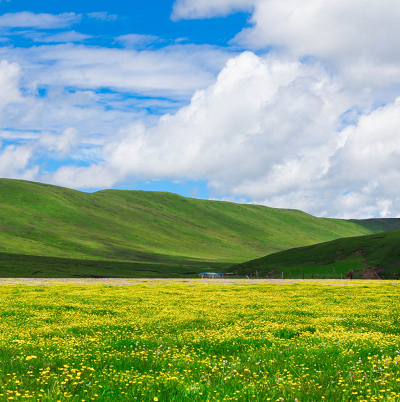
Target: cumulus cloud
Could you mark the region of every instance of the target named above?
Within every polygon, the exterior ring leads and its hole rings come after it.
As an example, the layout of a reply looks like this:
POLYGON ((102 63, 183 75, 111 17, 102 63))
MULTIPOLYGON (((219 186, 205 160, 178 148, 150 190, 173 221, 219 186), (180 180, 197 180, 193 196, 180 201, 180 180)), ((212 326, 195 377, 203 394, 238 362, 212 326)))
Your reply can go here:
MULTIPOLYGON (((4 59, 0 63, 0 122, 2 129, 0 135, 5 144, 14 143, 16 153, 22 144, 30 145, 31 164, 43 162, 43 158, 62 160, 74 160, 79 164, 93 163, 102 158, 101 149, 108 137, 115 135, 121 126, 126 126, 141 119, 151 125, 158 120, 157 114, 149 114, 148 109, 156 113, 167 110, 176 110, 193 91, 212 82, 216 73, 231 55, 229 51, 208 46, 172 46, 150 52, 143 52, 121 49, 104 49, 70 44, 66 45, 45 45, 28 48, 4 47, 0 49, 0 57, 4 59), (69 127, 80 127, 78 133, 69 127), (108 87, 109 91, 99 91, 108 87)), ((107 178, 105 174, 98 177, 98 181, 107 178)))
POLYGON ((352 213, 356 213, 358 209, 367 208, 371 214, 379 212, 379 216, 399 216, 400 194, 397 188, 396 184, 400 179, 400 97, 395 102, 379 108, 366 115, 362 115, 356 125, 352 125, 343 130, 342 134, 345 139, 343 146, 339 147, 332 161, 332 165, 327 177, 327 182, 341 187, 344 193, 338 199, 339 203, 335 207, 336 214, 348 216, 352 213))
POLYGON ((347 84, 372 85, 381 83, 385 80, 389 83, 399 83, 400 50, 397 43, 400 32, 400 3, 393 0, 366 3, 362 0, 328 0, 291 0, 287 1, 275 0, 177 0, 174 6, 173 19, 196 18, 208 18, 245 10, 251 10, 250 26, 238 33, 232 42, 251 49, 275 48, 284 50, 298 57, 317 57, 330 63, 334 68, 339 69, 347 79, 347 84))
POLYGON ((0 176, 4 178, 8 178, 29 180, 33 180, 37 179, 37 175, 39 170, 38 166, 32 168, 28 168, 28 165, 32 157, 33 153, 33 147, 29 145, 23 145, 19 146, 15 145, 7 145, 4 149, 0 151, 0 176))
POLYGON ((206 179, 219 194, 250 198, 255 202, 277 207, 294 207, 322 216, 362 217, 375 215, 395 216, 400 193, 393 183, 400 179, 399 151, 400 100, 361 116, 355 124, 341 130, 341 118, 353 101, 338 81, 318 65, 305 65, 293 59, 282 60, 273 56, 262 57, 246 52, 228 62, 215 83, 205 90, 196 92, 188 106, 182 108, 174 115, 164 115, 155 127, 149 128, 137 123, 121 129, 118 135, 104 144, 102 156, 103 161, 86 168, 63 167, 52 176, 51 181, 58 184, 66 183, 89 187, 93 181, 96 187, 101 187, 101 177, 108 186, 128 177, 144 179, 206 179))
MULTIPOLYGON (((326 131, 332 132, 332 128, 337 122, 331 115, 336 116, 346 109, 346 102, 338 95, 339 87, 316 66, 315 71, 309 71, 297 61, 289 60, 281 62, 273 58, 265 60, 249 52, 229 61, 220 74, 216 83, 204 91, 198 91, 193 97, 190 105, 183 108, 174 116, 164 115, 155 128, 147 128, 141 124, 134 124, 120 131, 119 135, 104 146, 103 157, 112 171, 120 172, 118 178, 132 174, 145 178, 173 178, 183 176, 194 179, 205 177, 213 182, 214 187, 234 191, 239 183, 245 184, 250 176, 255 181, 265 179, 266 171, 275 170, 284 159, 293 158, 306 147, 325 146, 326 131), (313 130, 310 137, 302 135, 310 126, 313 130)), ((277 180, 275 188, 259 189, 261 195, 284 191, 289 184, 284 185, 277 180)), ((80 169, 79 174, 84 174, 84 169, 80 169)), ((295 183, 297 178, 290 180, 295 183)))
POLYGON ((19 28, 26 27, 42 29, 64 28, 80 21, 82 16, 71 12, 69 13, 64 13, 56 15, 43 13, 37 14, 27 11, 22 12, 12 13, 7 13, 0 16, 0 27, 7 28, 19 28))
POLYGON ((344 0, 329 1, 299 0, 282 1, 276 0, 268 1, 256 0, 252 17, 253 26, 244 30, 238 35, 237 40, 259 47, 274 45, 287 47, 297 55, 311 55, 326 58, 332 58, 351 59, 355 56, 378 57, 388 60, 394 58, 398 60, 399 51, 394 45, 400 32, 398 21, 400 16, 400 4, 392 0, 385 0, 378 2, 370 2, 367 7, 363 0, 348 1, 344 0))
POLYGON ((59 135, 69 126, 79 127, 82 141, 88 146, 92 144, 96 151, 84 155, 78 152, 77 157, 97 159, 97 147, 122 127, 140 119, 152 125, 158 120, 157 114, 170 110, 175 111, 190 98, 191 94, 197 89, 208 85, 213 81, 216 74, 233 53, 208 46, 173 46, 149 52, 120 49, 108 49, 70 44, 66 45, 45 45, 26 48, 0 47, 0 91, 0 121, 1 127, 11 129, 2 131, 2 137, 6 138, 26 140, 28 134, 35 138, 46 132, 59 135), (110 91, 98 91, 107 87, 110 91))
MULTIPOLYGON (((121 127, 138 119, 143 119, 148 122, 155 122, 158 114, 171 110, 176 111, 180 106, 188 101, 195 90, 210 85, 218 72, 234 52, 212 46, 178 45, 169 46, 150 51, 142 51, 126 49, 93 47, 71 44, 47 45, 20 48, 11 46, 0 47, 0 60, 4 59, 0 67, 0 93, 4 94, 0 99, 0 109, 4 106, 8 107, 7 113, 2 114, 1 126, 13 129, 13 138, 21 131, 34 133, 46 131, 59 134, 70 125, 78 127, 85 140, 98 144, 121 127)), ((80 34, 73 31, 55 34, 31 32, 37 40, 50 41, 83 39, 80 34)))
MULTIPOLYGON (((206 180, 216 196, 226 199, 246 197, 256 203, 277 207, 298 208, 319 216, 353 217, 396 216, 400 215, 400 192, 395 184, 400 180, 400 54, 397 47, 399 6, 391 0, 386 0, 364 7, 359 0, 348 1, 296 0, 179 0, 174 4, 173 18, 208 18, 238 11, 251 11, 251 25, 234 38, 234 42, 248 48, 269 49, 268 53, 246 51, 239 55, 231 50, 208 46, 180 45, 167 46, 154 50, 139 50, 160 39, 149 35, 126 35, 116 38, 128 48, 110 49, 70 44, 37 46, 30 49, 0 48, 0 56, 8 60, 0 63, 1 125, 17 130, 8 136, 15 138, 21 130, 20 144, 4 145, 0 153, 0 174, 19 177, 24 174, 52 183, 75 188, 106 188, 126 180, 179 179, 206 180), (41 172, 29 167, 44 148, 55 158, 74 158, 78 163, 62 166, 54 172, 41 172), (147 97, 141 104, 159 102, 161 111, 178 100, 170 113, 150 118, 135 106, 132 94, 147 97)), ((0 138, 7 140, 7 130, 2 130, 0 138)), ((99 20, 107 17, 92 15, 99 20)))

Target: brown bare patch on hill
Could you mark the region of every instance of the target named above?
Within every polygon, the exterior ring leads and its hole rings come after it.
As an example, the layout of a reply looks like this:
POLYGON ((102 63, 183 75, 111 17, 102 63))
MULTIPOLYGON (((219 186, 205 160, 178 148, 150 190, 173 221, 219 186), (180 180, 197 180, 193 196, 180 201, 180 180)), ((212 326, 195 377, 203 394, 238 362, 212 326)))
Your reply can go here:
POLYGON ((365 272, 364 271, 363 278, 366 279, 380 279, 379 272, 381 272, 384 270, 379 268, 378 266, 375 266, 373 267, 365 272))

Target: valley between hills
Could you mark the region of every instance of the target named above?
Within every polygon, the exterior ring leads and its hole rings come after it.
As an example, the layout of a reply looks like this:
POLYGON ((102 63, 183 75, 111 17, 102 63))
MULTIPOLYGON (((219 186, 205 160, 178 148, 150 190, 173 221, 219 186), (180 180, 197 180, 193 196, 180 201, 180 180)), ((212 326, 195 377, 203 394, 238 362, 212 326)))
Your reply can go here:
POLYGON ((341 220, 315 217, 298 210, 278 209, 255 205, 187 198, 172 193, 119 190, 105 190, 92 193, 86 193, 61 187, 19 180, 0 179, 0 277, 195 277, 204 270, 227 272, 233 270, 242 275, 257 274, 263 276, 280 276, 283 271, 285 277, 318 274, 346 273, 351 269, 377 270, 382 257, 394 276, 398 255, 394 256, 391 245, 395 246, 400 235, 400 219, 341 220), (383 257, 379 254, 381 249, 386 253, 383 257))

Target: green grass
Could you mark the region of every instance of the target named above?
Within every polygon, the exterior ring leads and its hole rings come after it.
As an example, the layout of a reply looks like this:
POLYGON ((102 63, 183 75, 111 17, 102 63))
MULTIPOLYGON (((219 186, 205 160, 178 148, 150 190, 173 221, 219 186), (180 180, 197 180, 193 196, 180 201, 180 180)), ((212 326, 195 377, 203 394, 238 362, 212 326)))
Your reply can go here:
MULTIPOLYGON (((24 255, 66 258, 73 260, 98 260, 100 265, 108 261, 134 262, 138 264, 163 264, 167 267, 176 266, 176 272, 182 272, 180 266, 219 267, 248 260, 297 246, 309 245, 339 238, 372 233, 390 228, 400 228, 400 219, 379 219, 372 221, 351 221, 317 218, 300 211, 186 198, 175 194, 156 192, 106 190, 93 193, 85 193, 60 187, 18 180, 0 179, 0 253, 7 253, 7 265, 12 267, 11 254, 15 255, 16 267, 24 255)), ((18 275, 26 276, 38 270, 48 272, 52 265, 51 260, 42 260, 44 267, 33 271, 29 268, 25 273, 20 268, 18 275)), ((92 272, 82 268, 78 274, 71 264, 71 271, 65 269, 63 275, 70 276, 92 272)), ((10 270, 6 271, 0 267, 0 276, 11 275, 10 270)), ((116 276, 120 275, 119 268, 109 272, 116 276)), ((103 276, 104 269, 96 275, 103 276)))
POLYGON ((400 279, 400 230, 396 230, 377 234, 340 239, 332 241, 305 247, 291 249, 273 254, 238 265, 231 268, 243 275, 257 273, 262 276, 281 277, 282 272, 285 278, 301 278, 304 274, 306 278, 315 277, 345 277, 348 272, 354 270, 354 277, 361 277, 372 278, 376 277, 400 279))
POLYGON ((307 402, 400 401, 400 289, 395 282, 335 281, 324 283, 282 285, 226 281, 190 281, 182 282, 149 280, 130 285, 114 286, 111 280, 95 285, 52 281, 52 285, 41 285, 39 280, 27 286, 15 285, 0 285, 0 401, 78 402, 87 401, 110 402, 159 402, 294 401, 307 402))

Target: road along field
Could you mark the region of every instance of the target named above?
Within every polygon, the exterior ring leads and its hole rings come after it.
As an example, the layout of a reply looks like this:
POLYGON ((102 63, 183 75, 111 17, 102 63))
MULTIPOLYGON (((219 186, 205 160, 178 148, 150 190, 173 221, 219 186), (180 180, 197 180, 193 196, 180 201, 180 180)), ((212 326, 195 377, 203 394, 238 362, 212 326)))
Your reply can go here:
POLYGON ((148 280, 13 280, 0 282, 0 401, 180 401, 400 401, 400 288, 398 282, 344 281, 148 280))

